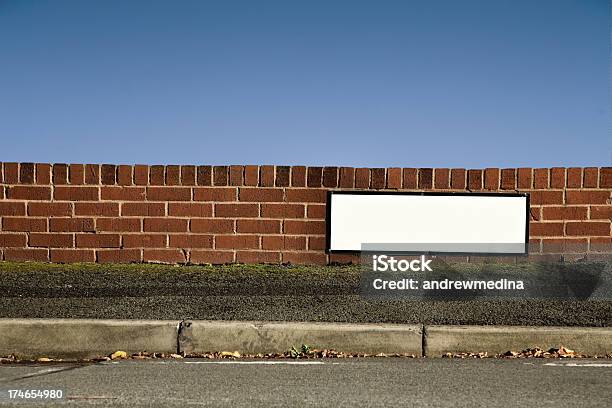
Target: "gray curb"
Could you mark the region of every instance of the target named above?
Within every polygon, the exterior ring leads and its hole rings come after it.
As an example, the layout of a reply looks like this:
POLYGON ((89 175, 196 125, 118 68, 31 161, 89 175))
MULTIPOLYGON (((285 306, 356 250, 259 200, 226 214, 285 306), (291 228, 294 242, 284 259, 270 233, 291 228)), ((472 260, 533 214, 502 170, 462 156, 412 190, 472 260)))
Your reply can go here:
POLYGON ((557 348, 563 345, 578 352, 590 355, 604 355, 612 351, 612 328, 551 327, 497 326, 425 326, 424 351, 428 357, 438 357, 447 352, 486 352, 490 354, 503 353, 510 350, 519 351, 529 348, 539 347, 543 349, 557 348))
POLYGON ((404 353, 422 356, 422 325, 325 323, 301 322, 239 322, 217 321, 195 321, 185 322, 179 338, 180 350, 188 353, 224 350, 251 354, 262 353, 279 353, 306 344, 315 349, 332 349, 357 353, 404 353))
POLYGON ((91 358, 121 350, 131 353, 142 351, 166 353, 187 352, 238 351, 242 353, 281 353, 304 344, 317 349, 324 348, 353 353, 386 354, 406 353, 418 356, 439 357, 448 352, 487 352, 492 355, 510 350, 518 351, 537 346, 545 349, 562 345, 588 355, 604 355, 612 352, 612 328, 485 326, 424 326, 419 325, 294 322, 196 321, 112 320, 66 319, 0 319, 0 355, 15 354, 23 358, 49 357, 54 358, 91 358))
POLYGON ((37 357, 44 356, 52 358, 90 358, 102 355, 106 355, 118 350, 122 350, 131 353, 145 350, 158 352, 175 353, 177 348, 177 339, 178 321, 116 320, 62 319, 0 319, 0 355, 8 355, 13 353, 21 357, 37 357))

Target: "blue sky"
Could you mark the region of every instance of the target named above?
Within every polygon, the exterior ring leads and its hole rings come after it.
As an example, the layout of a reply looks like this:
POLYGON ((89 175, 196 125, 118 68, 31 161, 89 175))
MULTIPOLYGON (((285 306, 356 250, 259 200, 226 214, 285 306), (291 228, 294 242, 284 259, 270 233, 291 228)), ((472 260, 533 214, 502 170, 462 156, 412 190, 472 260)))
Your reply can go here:
POLYGON ((498 0, 376 1, 305 0, 131 1, 0 0, 0 161, 214 164, 283 164, 423 167, 608 166, 612 164, 610 97, 610 5, 608 0, 498 0))

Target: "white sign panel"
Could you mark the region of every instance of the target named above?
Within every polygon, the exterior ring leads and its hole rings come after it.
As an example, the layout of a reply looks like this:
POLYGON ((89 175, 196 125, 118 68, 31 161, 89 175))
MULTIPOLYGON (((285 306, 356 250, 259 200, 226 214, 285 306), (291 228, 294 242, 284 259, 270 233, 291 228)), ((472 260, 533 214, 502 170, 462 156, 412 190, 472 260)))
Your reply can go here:
POLYGON ((328 197, 327 242, 327 251, 361 251, 364 244, 369 244, 369 249, 386 250, 404 250, 409 248, 415 251, 460 253, 469 252, 508 253, 525 253, 528 239, 528 217, 529 203, 527 194, 424 193, 330 192, 328 197))

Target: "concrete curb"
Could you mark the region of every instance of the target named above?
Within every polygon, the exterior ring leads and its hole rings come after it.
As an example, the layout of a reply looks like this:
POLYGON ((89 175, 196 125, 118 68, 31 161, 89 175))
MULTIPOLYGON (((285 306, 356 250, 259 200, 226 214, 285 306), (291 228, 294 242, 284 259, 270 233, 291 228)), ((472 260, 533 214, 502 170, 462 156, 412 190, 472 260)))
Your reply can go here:
POLYGON ((439 357, 448 352, 487 352, 492 355, 510 350, 518 351, 535 346, 543 348, 565 346, 587 355, 603 355, 612 352, 612 328, 492 326, 433 326, 390 324, 370 324, 291 322, 198 321, 108 320, 80 319, 0 319, 0 355, 15 354, 23 358, 49 357, 54 358, 90 358, 122 350, 130 353, 142 351, 166 353, 186 352, 237 351, 244 353, 280 353, 305 344, 318 349, 325 348, 354 353, 405 353, 417 356, 439 357))
POLYGON ((422 325, 328 323, 300 322, 240 322, 218 321, 193 321, 184 323, 179 340, 180 350, 188 353, 224 350, 253 354, 260 353, 280 353, 305 344, 317 349, 332 349, 357 353, 406 353, 422 356, 422 325))
POLYGON ((538 347, 546 349, 563 345, 581 353, 592 355, 604 355, 612 351, 612 328, 553 327, 497 326, 426 326, 424 338, 424 354, 429 357, 439 357, 448 352, 486 352, 490 354, 503 353, 510 350, 519 351, 529 348, 538 347))
POLYGON ((23 358, 34 358, 42 356, 53 358, 90 358, 102 355, 106 355, 118 350, 129 352, 137 352, 145 350, 155 352, 175 353, 177 348, 177 339, 178 321, 116 320, 70 319, 0 319, 0 355, 15 354, 23 358))

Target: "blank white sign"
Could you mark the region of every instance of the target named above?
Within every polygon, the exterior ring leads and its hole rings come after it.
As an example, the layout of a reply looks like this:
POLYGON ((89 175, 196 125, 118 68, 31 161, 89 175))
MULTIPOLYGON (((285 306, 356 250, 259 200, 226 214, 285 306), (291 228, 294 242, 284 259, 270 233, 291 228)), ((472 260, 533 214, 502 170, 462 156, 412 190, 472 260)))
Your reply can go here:
MULTIPOLYGON (((432 195, 340 193, 332 192, 328 201, 329 206, 328 247, 329 251, 361 251, 363 244, 406 244, 416 250, 435 252, 483 252, 524 253, 527 236, 527 195, 432 195)), ((373 246, 380 250, 391 250, 395 246, 380 247, 373 246)))

